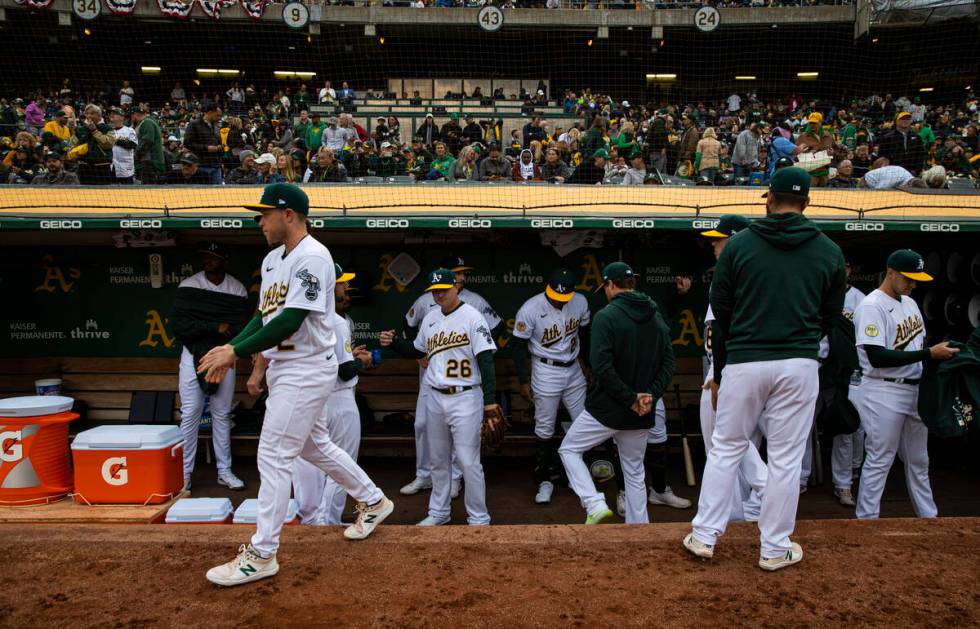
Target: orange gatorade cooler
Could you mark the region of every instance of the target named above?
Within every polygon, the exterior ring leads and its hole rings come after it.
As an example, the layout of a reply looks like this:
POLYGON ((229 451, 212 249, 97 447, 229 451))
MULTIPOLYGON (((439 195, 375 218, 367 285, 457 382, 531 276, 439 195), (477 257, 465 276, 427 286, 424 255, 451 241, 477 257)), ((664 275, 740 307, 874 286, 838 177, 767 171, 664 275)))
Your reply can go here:
POLYGON ((68 443, 69 423, 80 415, 69 412, 74 402, 72 398, 60 396, 26 396, 0 400, 0 506, 28 506, 55 502, 67 496, 72 490, 71 458, 68 443))
POLYGON ((165 520, 166 524, 221 524, 230 523, 232 519, 233 507, 229 498, 183 498, 175 502, 168 511, 165 520))
POLYGON ((182 446, 182 435, 177 425, 108 425, 98 427, 78 434, 71 446, 75 469, 75 501, 84 504, 159 504, 174 498, 183 489, 182 446))

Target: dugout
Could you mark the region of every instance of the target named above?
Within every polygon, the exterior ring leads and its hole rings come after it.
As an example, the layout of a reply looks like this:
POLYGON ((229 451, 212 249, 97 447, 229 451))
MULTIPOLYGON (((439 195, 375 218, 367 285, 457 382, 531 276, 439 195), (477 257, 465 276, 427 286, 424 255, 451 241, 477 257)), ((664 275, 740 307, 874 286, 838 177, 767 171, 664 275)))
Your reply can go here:
MULTIPOLYGON (((336 260, 353 272, 355 341, 376 347, 381 329, 401 328, 404 314, 424 287, 422 278, 401 285, 388 269, 394 259, 407 256, 420 268, 420 278, 445 255, 461 255, 473 268, 467 286, 486 297, 506 323, 498 339, 498 389, 506 394, 517 390, 507 345, 515 313, 523 301, 542 289, 550 270, 562 263, 580 275, 579 287, 595 310, 605 302, 596 292, 601 266, 615 259, 628 260, 642 277, 638 288, 671 307, 678 371, 667 402, 670 433, 678 435, 681 406, 696 405, 700 395, 703 317, 713 256, 706 240, 698 235, 726 212, 760 217, 765 211, 760 188, 480 185, 422 184, 406 186, 390 185, 309 185, 312 233, 329 247, 336 260), (688 295, 677 299, 674 276, 689 275, 694 283, 688 295)), ((207 239, 222 242, 232 250, 229 269, 255 296, 259 282, 258 265, 267 249, 251 213, 240 206, 257 198, 261 188, 224 186, 213 188, 5 188, 0 191, 0 273, 5 303, 0 341, 0 397, 30 393, 36 378, 62 377, 65 393, 85 403, 85 421, 74 428, 129 421, 133 391, 177 392, 178 345, 167 323, 176 284, 201 268, 196 246, 207 239), (151 256, 160 256, 158 279, 151 272, 151 256)), ((980 193, 814 190, 807 215, 843 248, 854 267, 853 283, 866 292, 875 286, 887 253, 903 246, 922 252, 936 281, 917 290, 930 338, 964 338, 975 325, 980 307, 980 193)), ((414 452, 411 422, 417 388, 416 364, 387 352, 382 366, 363 375, 360 386, 366 446, 394 454, 414 452)), ((530 416, 518 395, 507 395, 514 426, 509 448, 521 448, 520 434, 530 435, 530 416)), ((244 419, 253 403, 244 390, 249 366, 241 362, 236 396, 244 419)), ((235 447, 254 447, 255 426, 240 420, 235 447)))

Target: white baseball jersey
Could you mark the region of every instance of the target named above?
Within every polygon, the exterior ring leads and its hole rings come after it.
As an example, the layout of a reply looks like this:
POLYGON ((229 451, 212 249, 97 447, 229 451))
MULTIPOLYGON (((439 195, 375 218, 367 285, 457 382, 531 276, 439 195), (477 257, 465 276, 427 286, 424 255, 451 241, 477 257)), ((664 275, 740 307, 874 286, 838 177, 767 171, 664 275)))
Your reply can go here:
MULTIPOLYGON (((852 286, 848 286, 844 301, 842 312, 843 316, 853 322, 854 318, 854 313, 860 303, 865 297, 864 293, 852 286)), ((820 342, 818 353, 818 357, 823 360, 829 356, 830 346, 828 337, 824 336, 820 342)))
POLYGON ((560 309, 553 306, 544 293, 539 293, 526 301, 517 313, 513 335, 517 338, 528 339, 532 356, 563 362, 570 362, 578 357, 580 350, 578 333, 580 328, 590 324, 590 313, 587 301, 584 296, 578 293, 560 309))
MULTIPOLYGON (((335 350, 338 364, 342 364, 355 360, 352 353, 353 345, 352 333, 353 323, 349 316, 344 316, 334 313, 331 322, 336 339, 335 344, 335 350)), ((359 377, 356 375, 349 380, 345 381, 338 377, 333 391, 352 389, 358 384, 359 377)))
POLYGON ((423 381, 424 385, 436 388, 479 385, 482 379, 475 359, 478 354, 487 350, 495 351, 496 347, 485 319, 474 307, 464 303, 446 316, 441 309, 432 310, 422 321, 414 345, 416 349, 426 353, 428 364, 423 381))
POLYGON ((201 271, 187 278, 180 282, 179 287, 184 288, 192 288, 213 291, 241 297, 247 297, 247 291, 241 282, 227 272, 222 282, 216 285, 212 283, 208 280, 204 271, 201 271))
POLYGON ((905 366, 889 368, 873 368, 868 360, 863 345, 876 345, 890 350, 907 351, 918 351, 924 348, 925 330, 924 323, 918 306, 912 298, 907 296, 900 296, 900 300, 894 299, 878 289, 876 289, 861 301, 854 314, 854 321, 857 351, 862 372, 865 377, 878 378, 920 378, 923 368, 922 361, 905 366))
POLYGON ((309 311, 300 328, 292 335, 277 346, 263 351, 263 356, 271 360, 291 360, 323 354, 325 359, 334 353, 335 335, 331 317, 335 312, 334 288, 336 280, 334 263, 327 248, 308 234, 287 256, 283 244, 271 251, 262 262, 262 277, 259 309, 265 326, 285 308, 295 308, 309 311))
MULTIPOLYGON (((460 300, 474 308, 483 316, 491 331, 500 324, 501 320, 499 316, 484 298, 464 287, 459 293, 460 300)), ((418 327, 426 316, 434 309, 439 309, 430 291, 424 293, 415 301, 405 317, 407 324, 411 327, 418 327)))

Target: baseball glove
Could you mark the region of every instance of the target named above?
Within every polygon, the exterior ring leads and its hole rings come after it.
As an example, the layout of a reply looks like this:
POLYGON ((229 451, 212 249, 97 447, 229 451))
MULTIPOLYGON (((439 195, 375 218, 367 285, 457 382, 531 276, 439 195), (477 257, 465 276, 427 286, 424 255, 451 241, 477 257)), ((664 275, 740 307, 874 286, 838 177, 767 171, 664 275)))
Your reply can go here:
POLYGON ((491 448, 499 448, 504 438, 506 431, 506 424, 501 407, 496 404, 484 408, 484 417, 481 428, 481 445, 491 448))

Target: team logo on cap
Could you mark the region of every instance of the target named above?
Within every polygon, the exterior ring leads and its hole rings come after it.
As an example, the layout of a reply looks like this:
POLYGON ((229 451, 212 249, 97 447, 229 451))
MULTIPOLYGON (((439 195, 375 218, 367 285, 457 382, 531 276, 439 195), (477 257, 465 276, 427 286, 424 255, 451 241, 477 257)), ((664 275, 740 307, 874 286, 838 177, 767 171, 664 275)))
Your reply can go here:
POLYGON ((917 271, 921 271, 924 270, 924 260, 920 257, 917 262, 916 269, 917 271))
POLYGON ((315 301, 319 295, 320 289, 320 283, 318 279, 310 273, 307 269, 303 269, 296 274, 296 277, 302 281, 301 285, 305 290, 305 297, 310 301, 315 301))
POLYGON ((801 191, 801 186, 793 184, 792 189, 795 191, 801 191))
POLYGON ((879 331, 876 325, 872 323, 866 326, 865 331, 866 336, 871 337, 878 337, 879 331))
POLYGON ((439 276, 438 272, 433 272, 430 279, 430 284, 434 284, 438 282, 439 282, 439 276))

